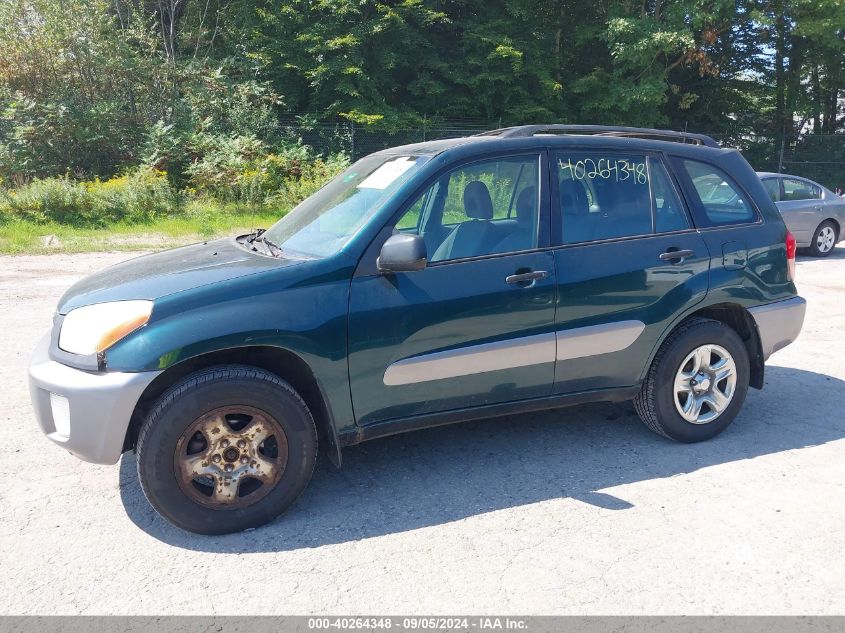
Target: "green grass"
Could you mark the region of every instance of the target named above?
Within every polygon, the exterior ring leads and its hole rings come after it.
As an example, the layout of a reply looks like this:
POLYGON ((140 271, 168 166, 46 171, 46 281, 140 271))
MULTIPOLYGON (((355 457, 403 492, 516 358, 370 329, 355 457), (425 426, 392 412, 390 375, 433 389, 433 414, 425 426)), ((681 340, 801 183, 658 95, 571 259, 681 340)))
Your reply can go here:
POLYGON ((96 251, 161 249, 223 236, 241 234, 255 228, 267 228, 348 165, 348 160, 340 155, 325 159, 301 155, 287 157, 273 154, 264 157, 260 167, 245 165, 242 173, 228 174, 230 181, 217 183, 214 189, 189 187, 178 191, 163 171, 141 166, 105 180, 96 179, 83 181, 65 177, 36 178, 11 188, 0 183, 0 254, 47 253, 71 253, 96 251), (242 181, 249 181, 249 187, 244 189, 242 181))
POLYGON ((265 209, 252 214, 242 210, 229 213, 193 211, 187 214, 141 222, 119 222, 111 224, 104 228, 80 228, 52 222, 37 222, 15 219, 0 224, 0 254, 39 254, 162 249, 224 236, 232 236, 245 233, 255 227, 266 228, 274 223, 282 216, 283 212, 270 213, 265 209), (54 236, 53 244, 46 244, 49 236, 54 236))

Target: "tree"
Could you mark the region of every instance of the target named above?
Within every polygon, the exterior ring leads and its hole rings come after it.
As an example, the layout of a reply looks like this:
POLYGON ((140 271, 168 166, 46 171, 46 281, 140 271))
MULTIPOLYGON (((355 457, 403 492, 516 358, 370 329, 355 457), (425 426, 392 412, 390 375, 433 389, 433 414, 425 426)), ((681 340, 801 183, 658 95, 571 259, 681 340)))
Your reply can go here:
POLYGON ((598 0, 592 3, 564 0, 4 0, 0 9, 0 175, 24 179, 49 174, 108 175, 146 161, 181 175, 212 148, 272 146, 286 141, 279 114, 308 112, 311 119, 340 119, 389 131, 419 126, 423 120, 471 118, 489 123, 568 122, 665 126, 709 132, 752 150, 762 163, 770 163, 781 145, 794 148, 807 128, 831 134, 843 130, 843 90, 845 86, 845 2, 841 0, 598 0))

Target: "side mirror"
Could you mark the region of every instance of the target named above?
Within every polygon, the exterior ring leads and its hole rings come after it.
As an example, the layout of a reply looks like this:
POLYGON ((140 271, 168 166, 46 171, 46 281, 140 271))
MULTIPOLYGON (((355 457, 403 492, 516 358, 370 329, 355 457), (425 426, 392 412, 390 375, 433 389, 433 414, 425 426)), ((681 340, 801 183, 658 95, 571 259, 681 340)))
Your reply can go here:
POLYGON ((427 251, 425 243, 421 236, 412 234, 397 234, 391 236, 383 245, 377 260, 377 268, 382 273, 418 271, 424 269, 427 264, 427 251))

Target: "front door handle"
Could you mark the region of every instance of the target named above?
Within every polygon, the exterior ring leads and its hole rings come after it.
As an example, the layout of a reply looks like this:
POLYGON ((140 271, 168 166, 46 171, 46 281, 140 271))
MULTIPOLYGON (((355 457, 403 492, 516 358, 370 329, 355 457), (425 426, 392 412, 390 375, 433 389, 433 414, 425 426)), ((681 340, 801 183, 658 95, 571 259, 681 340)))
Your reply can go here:
POLYGON ((532 286, 536 280, 543 279, 548 276, 548 271, 539 270, 537 271, 531 271, 510 275, 506 277, 506 282, 509 284, 516 284, 526 286, 532 286))
POLYGON ((669 250, 659 255, 659 260, 674 263, 681 263, 688 258, 694 256, 694 251, 687 249, 669 249, 669 250))

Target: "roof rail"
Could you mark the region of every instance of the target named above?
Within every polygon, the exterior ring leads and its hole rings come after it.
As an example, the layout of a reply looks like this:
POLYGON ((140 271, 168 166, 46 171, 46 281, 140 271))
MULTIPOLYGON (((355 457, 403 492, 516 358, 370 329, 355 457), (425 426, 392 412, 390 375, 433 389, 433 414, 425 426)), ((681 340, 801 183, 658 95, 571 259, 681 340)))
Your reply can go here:
POLYGON ((539 134, 584 134, 606 136, 650 138, 679 141, 685 143, 691 143, 710 147, 719 148, 719 144, 711 137, 701 134, 645 128, 590 125, 578 125, 549 124, 545 125, 527 125, 504 128, 480 133, 475 136, 496 136, 502 138, 522 138, 529 137, 539 134))

